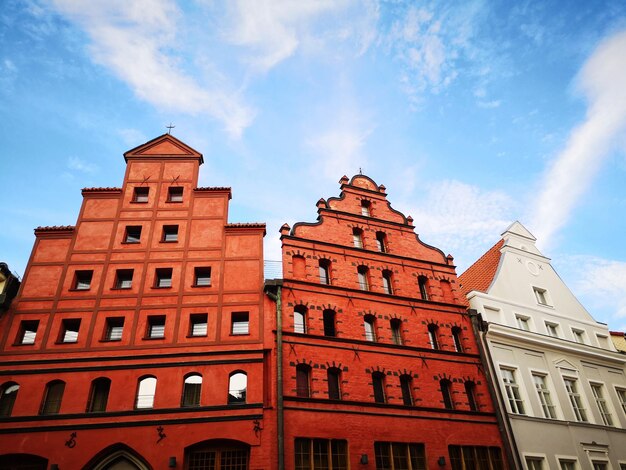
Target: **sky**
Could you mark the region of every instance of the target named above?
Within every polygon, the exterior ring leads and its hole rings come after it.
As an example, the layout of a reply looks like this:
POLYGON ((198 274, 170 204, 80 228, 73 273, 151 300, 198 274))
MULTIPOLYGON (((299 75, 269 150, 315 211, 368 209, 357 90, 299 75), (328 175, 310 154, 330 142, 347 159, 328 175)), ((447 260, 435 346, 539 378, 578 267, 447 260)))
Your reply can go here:
POLYGON ((523 1, 279 0, 89 0, 3 0, 0 15, 0 169, 3 199, 0 209, 0 259, 19 275, 24 274, 37 226, 76 224, 83 187, 121 186, 124 172, 123 152, 165 133, 172 122, 172 134, 204 154, 199 186, 232 186, 230 222, 266 222, 265 258, 280 260, 279 226, 316 219, 316 200, 339 195, 339 178, 362 172, 385 186, 392 206, 412 217, 421 240, 454 255, 458 275, 494 244, 512 221, 519 220, 538 238, 538 245, 589 312, 612 330, 626 331, 626 87, 626 1, 523 1))

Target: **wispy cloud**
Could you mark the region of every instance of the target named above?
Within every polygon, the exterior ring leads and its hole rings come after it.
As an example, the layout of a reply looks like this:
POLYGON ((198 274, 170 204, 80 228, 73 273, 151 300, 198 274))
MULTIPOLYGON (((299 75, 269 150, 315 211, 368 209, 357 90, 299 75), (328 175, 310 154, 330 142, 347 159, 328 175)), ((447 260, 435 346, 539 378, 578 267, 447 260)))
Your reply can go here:
POLYGON ((369 131, 345 128, 343 129, 332 129, 328 131, 310 139, 307 143, 308 148, 315 156, 315 166, 323 168, 324 175, 329 178, 337 178, 345 174, 349 175, 354 174, 368 162, 363 150, 364 145, 369 134, 369 131))
POLYGON ((588 105, 586 120, 572 131, 564 148, 558 155, 544 174, 540 193, 535 204, 535 218, 532 227, 539 242, 546 246, 551 242, 553 237, 567 222, 582 196, 588 190, 604 160, 626 131, 626 95, 623 90, 626 79, 626 30, 612 36, 601 43, 584 65, 578 78, 578 86, 587 99, 588 105))
POLYGON ((90 163, 83 160, 77 157, 69 157, 67 164, 67 168, 74 171, 78 171, 84 173, 92 174, 96 172, 99 168, 96 164, 90 163))

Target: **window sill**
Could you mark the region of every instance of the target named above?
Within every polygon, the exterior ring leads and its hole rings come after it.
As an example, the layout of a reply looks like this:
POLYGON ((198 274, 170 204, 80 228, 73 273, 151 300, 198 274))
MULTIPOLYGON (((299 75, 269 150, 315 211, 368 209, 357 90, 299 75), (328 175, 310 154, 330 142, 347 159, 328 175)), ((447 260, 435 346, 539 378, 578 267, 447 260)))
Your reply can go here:
POLYGON ((172 289, 172 286, 154 286, 152 287, 150 288, 152 289, 172 289))
POLYGON ((206 338, 209 336, 206 334, 204 335, 187 335, 186 338, 206 338))
POLYGON ((178 240, 162 240, 158 243, 169 244, 174 243, 178 243, 178 240))
POLYGON ((198 285, 194 284, 189 287, 196 288, 209 288, 213 286, 211 284, 205 285, 198 285))
POLYGON ((160 340, 165 339, 165 336, 155 337, 157 336, 153 337, 147 336, 149 337, 143 337, 142 339, 146 341, 156 340, 160 340))
POLYGON ((87 292, 91 290, 91 288, 86 288, 80 289, 75 288, 71 288, 67 290, 70 292, 87 292))
POLYGON ((250 336, 250 333, 248 332, 246 333, 230 333, 229 337, 230 336, 250 336))
POLYGON ((102 339, 98 341, 101 343, 111 343, 120 342, 122 341, 121 337, 120 339, 102 339))
POLYGON ((31 343, 23 343, 19 342, 17 343, 13 343, 13 346, 19 346, 17 347, 26 346, 34 346, 36 344, 35 342, 31 343))
POLYGON ((150 201, 137 201, 131 200, 130 203, 133 204, 146 204, 150 201))
POLYGON ((164 202, 169 203, 180 204, 184 202, 181 199, 180 201, 176 200, 167 200, 164 202))
POLYGON ((121 244, 126 245, 136 245, 140 244, 140 241, 122 241, 121 244))
POLYGON ((112 287, 111 290, 130 290, 133 288, 131 287, 112 287))
POLYGON ((77 339, 76 341, 57 341, 54 343, 55 345, 72 344, 76 344, 78 343, 77 339))

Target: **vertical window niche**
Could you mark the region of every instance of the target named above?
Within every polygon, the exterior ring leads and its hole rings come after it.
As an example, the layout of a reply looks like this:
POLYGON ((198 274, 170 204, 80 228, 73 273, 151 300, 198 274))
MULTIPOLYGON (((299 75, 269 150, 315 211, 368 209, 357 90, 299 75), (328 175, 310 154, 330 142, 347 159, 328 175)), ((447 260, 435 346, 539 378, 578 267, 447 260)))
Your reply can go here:
POLYGON ((197 314, 190 314, 190 323, 189 336, 196 337, 202 337, 207 336, 208 328, 208 314, 204 313, 197 314))
POLYGON ((438 326, 432 323, 427 326, 428 331, 428 335, 429 341, 431 348, 436 350, 440 348, 439 344, 438 335, 438 326))
POLYGON ((404 374, 400 376, 400 383, 401 391, 402 395, 403 405, 408 406, 413 406, 414 403, 412 393, 412 378, 409 374, 404 374))
POLYGON ((384 270, 382 273, 383 289, 385 293, 389 295, 393 295, 394 294, 393 285, 393 279, 392 272, 388 270, 384 270))
POLYGON ((90 413, 101 412, 105 412, 108 400, 110 389, 111 381, 110 379, 101 377, 92 381, 90 391, 89 398, 87 403, 86 412, 90 413))
POLYGON ((65 382, 59 380, 55 380, 47 384, 40 410, 41 415, 57 414, 59 413, 63 396, 65 387, 65 382))
POLYGON ((172 278, 173 268, 157 268, 155 271, 155 275, 154 288, 172 288, 172 278))
POLYGON ((194 287, 207 287, 211 286, 211 267, 194 267, 194 287))
POLYGON ((149 200, 149 187, 135 187, 133 191, 133 195, 132 202, 137 203, 147 203, 149 200))
POLYGON ((320 283, 326 285, 331 285, 330 270, 331 262, 327 259, 319 259, 319 275, 320 283))
POLYGON ((124 317, 111 317, 106 319, 105 332, 103 340, 106 341, 121 341, 123 336, 124 321, 124 317))
POLYGON ((371 215, 371 202, 366 200, 361 200, 361 215, 368 217, 372 216, 371 215))
POLYGON ((154 407, 154 401, 156 390, 157 383, 157 379, 152 376, 147 376, 149 377, 144 377, 139 380, 135 404, 135 409, 150 409, 154 407))
POLYGON ((23 345, 30 345, 35 344, 36 337, 39 324, 39 320, 24 320, 20 322, 20 327, 16 341, 16 344, 23 345))
POLYGON ((353 241, 354 247, 359 248, 363 248, 363 231, 360 229, 355 227, 352 231, 353 241))
POLYGON ((440 382, 440 388, 442 396, 442 400, 445 408, 448 409, 454 409, 454 404, 452 400, 452 389, 451 391, 452 383, 447 379, 441 379, 440 382))
POLYGON ((364 315, 364 327, 365 339, 366 341, 375 342, 376 340, 376 318, 372 315, 364 315))
POLYGON ((336 337, 335 316, 335 312, 329 309, 323 310, 323 320, 324 336, 331 337, 336 337))
POLYGON ((342 400, 341 393, 341 389, 340 385, 341 379, 341 372, 339 368, 332 367, 327 370, 328 391, 328 395, 329 399, 338 400, 342 400))
POLYGON ((305 364, 298 364, 296 367, 296 397, 307 398, 311 397, 310 383, 311 367, 305 364))
POLYGON ((369 291, 369 269, 365 266, 360 265, 357 269, 357 275, 358 279, 359 289, 363 291, 369 291))
POLYGON ((141 240, 142 226, 126 226, 125 231, 124 239, 124 243, 129 244, 138 244, 141 240))
POLYGON ((534 294, 538 304, 546 306, 550 306, 549 297, 547 290, 542 288, 537 287, 533 287, 534 294))
POLYGON ((6 382, 0 389, 0 417, 6 417, 11 416, 13 407, 19 391, 20 385, 14 382, 6 382))
POLYGON ((233 312, 231 316, 231 335, 249 335, 249 312, 233 312))
POLYGON ((73 288, 73 290, 90 290, 93 274, 93 270, 76 270, 75 273, 73 288))
POLYGON ((183 390, 181 400, 181 407, 195 407, 200 405, 202 382, 202 376, 199 374, 190 374, 185 378, 183 386, 183 390))
POLYGON ((429 300, 428 287, 428 280, 426 276, 418 276, 418 284, 419 288, 420 296, 422 300, 429 300))
POLYGON ((391 333, 392 339, 393 344, 399 345, 403 345, 402 333, 401 328, 402 330, 402 320, 395 318, 390 320, 391 333))
POLYGON ((451 328, 451 332, 454 345, 456 353, 457 352, 463 352, 464 350, 462 344, 462 330, 460 327, 456 326, 451 328))
POLYGON ((62 321, 60 334, 59 337, 58 342, 63 343, 77 343, 78 339, 79 332, 81 321, 80 319, 63 319, 62 321))
POLYGON ((172 186, 168 188, 168 195, 167 202, 183 202, 183 187, 177 186, 172 186))
POLYGON ((386 253, 388 251, 387 246, 387 238, 385 233, 380 231, 379 231, 377 232, 376 233, 376 242, 378 251, 382 253, 386 253))
POLYGON ((374 401, 377 403, 386 403, 385 384, 385 375, 381 372, 373 372, 372 375, 372 382, 374 397, 374 401))
POLYGON ((464 384, 466 395, 468 401, 468 405, 471 411, 479 411, 478 405, 476 399, 476 387, 474 382, 470 381, 466 381, 464 384))
POLYGON ((517 383, 516 378, 515 371, 511 369, 503 368, 501 370, 502 379, 504 384, 505 393, 511 412, 517 414, 525 414, 525 410, 524 403, 521 396, 519 384, 517 383))
POLYGON ((237 371, 232 373, 229 377, 228 398, 228 404, 234 405, 237 404, 245 404, 247 397, 247 374, 241 371, 237 371))
POLYGON ((162 237, 161 242, 166 243, 174 243, 178 241, 178 237, 179 227, 178 225, 164 225, 163 228, 162 237))
POLYGON ((166 319, 165 315, 153 315, 149 316, 148 315, 147 324, 146 339, 163 339, 165 336, 165 331, 166 319))
POLYGON ((297 305, 294 310, 294 333, 307 334, 307 308, 301 305, 297 305))
POLYGON ((306 279, 306 260, 304 256, 300 255, 294 255, 292 258, 292 265, 293 277, 296 279, 306 279))
POLYGON ((117 289, 130 289, 132 286, 133 273, 133 269, 116 269, 116 274, 114 288, 117 289))

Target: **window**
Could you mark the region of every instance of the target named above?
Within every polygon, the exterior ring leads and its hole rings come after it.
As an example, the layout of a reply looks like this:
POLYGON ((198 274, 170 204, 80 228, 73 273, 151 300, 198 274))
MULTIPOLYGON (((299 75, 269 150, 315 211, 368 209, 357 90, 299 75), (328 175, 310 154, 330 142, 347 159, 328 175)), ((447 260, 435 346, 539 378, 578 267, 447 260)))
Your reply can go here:
POLYGON ((167 201, 170 202, 182 202, 183 200, 183 187, 169 187, 168 190, 168 197, 167 201))
POLYGON ((451 387, 451 383, 448 379, 440 380, 440 388, 444 405, 445 408, 450 409, 454 409, 454 405, 452 400, 451 387))
POLYGON ((115 288, 118 289, 129 289, 132 287, 133 269, 119 269, 116 271, 116 275, 115 288))
POLYGON ((392 335, 392 342, 397 345, 403 345, 401 330, 402 323, 400 319, 391 319, 390 322, 391 331, 392 335))
POLYGON ((78 270, 75 272, 74 285, 74 290, 89 290, 91 285, 93 274, 93 270, 78 270))
POLYGON ((626 415, 626 390, 622 389, 616 389, 619 401, 624 412, 626 415))
POLYGON ((137 394, 136 398, 135 409, 149 409, 153 408, 157 382, 157 378, 150 376, 139 379, 139 381, 137 394))
POLYGON ((429 342, 432 349, 439 349, 438 336, 438 326, 434 324, 429 324, 428 327, 428 332, 429 342))
POLYGON ((307 332, 306 323, 306 307, 300 305, 295 307, 294 312, 294 332, 297 333, 304 334, 307 332))
POLYGON ((363 248, 363 232, 361 229, 357 228, 353 228, 352 235, 353 233, 353 241, 354 247, 359 248, 363 248))
POLYGON ((306 279, 306 261, 304 256, 298 255, 294 255, 292 258, 292 265, 293 275, 295 279, 306 279))
POLYGON ((547 292, 546 290, 541 288, 533 287, 533 289, 537 302, 542 305, 549 305, 548 300, 547 292))
POLYGON ((608 463, 605 461, 592 461, 593 469, 594 470, 607 470, 608 468, 608 463))
POLYGON ((427 285, 428 280, 427 280, 426 276, 419 276, 418 278, 418 282, 420 294, 422 300, 429 300, 427 285))
POLYGON ((331 440, 323 439, 295 438, 295 470, 348 470, 348 462, 347 441, 333 439, 331 440))
POLYGON ((520 315, 516 315, 516 320, 518 328, 522 330, 529 331, 530 331, 529 322, 529 317, 524 316, 520 315))
POLYGON ((376 232, 376 242, 378 251, 382 253, 386 253, 387 251, 387 247, 386 234, 383 232, 378 231, 380 232, 376 232))
POLYGON ((38 327, 39 323, 39 320, 23 320, 20 324, 20 328, 18 336, 16 343, 24 345, 34 344, 35 342, 38 327))
POLYGON ((150 339, 160 339, 165 337, 165 331, 166 317, 163 315, 156 316, 148 316, 147 328, 146 337, 150 339))
POLYGON ((587 422, 588 420, 586 415, 586 411, 583 406, 582 399, 580 395, 577 390, 577 384, 575 379, 564 378, 565 387, 576 418, 579 421, 583 422, 587 422))
POLYGON ((341 396, 340 381, 341 373, 339 369, 332 367, 327 370, 328 391, 328 395, 329 399, 337 400, 341 400, 341 396))
POLYGON ((609 426, 613 426, 613 420, 610 412, 608 403, 604 397, 603 388, 601 384, 590 384, 594 398, 600 412, 604 425, 609 426))
POLYGON ((584 344, 586 343, 585 338, 585 333, 583 330, 573 329, 572 330, 572 331, 574 339, 577 343, 584 344))
POLYGON ((214 470, 218 469, 231 470, 248 470, 249 466, 249 454, 250 449, 247 445, 233 441, 208 441, 195 446, 187 451, 184 461, 189 463, 183 467, 187 470, 205 470, 209 469, 214 470))
POLYGON ((552 402, 550 392, 547 386, 546 379, 545 375, 535 374, 533 373, 532 375, 542 409, 544 417, 551 419, 556 419, 556 412, 554 404, 552 402))
POLYGON ((65 386, 65 382, 56 380, 48 383, 45 390, 44 396, 40 410, 40 415, 57 414, 59 413, 65 386))
POLYGON ((124 243, 140 243, 142 228, 142 226, 126 226, 125 232, 124 243))
POLYGON ((361 215, 368 217, 370 217, 370 212, 371 204, 369 201, 363 200, 361 202, 361 215))
POLYGON ((163 228, 162 238, 161 242, 177 242, 178 240, 178 225, 164 225, 163 228))
POLYGON ((365 340, 374 342, 376 341, 375 324, 375 317, 372 315, 366 315, 364 318, 365 340))
POLYGON ((205 314, 190 314, 190 331, 189 336, 206 336, 207 334, 208 314, 204 313, 205 314))
POLYGON ((296 396, 306 398, 310 398, 310 373, 311 369, 308 365, 304 364, 299 364, 296 368, 296 396))
POLYGON ((393 295, 392 277, 392 273, 386 270, 382 272, 383 288, 385 293, 391 295, 393 295))
POLYGON ((211 286, 211 267, 194 267, 194 286, 199 287, 204 287, 211 286))
POLYGON ((514 370, 508 369, 501 369, 501 373, 504 385, 505 392, 509 405, 511 413, 521 414, 525 414, 524 404, 520 394, 519 386, 515 378, 515 374, 514 370))
POLYGON ((99 378, 92 381, 86 412, 105 412, 109 395, 111 380, 107 378, 99 378))
POLYGON ((228 400, 228 404, 246 404, 247 384, 247 375, 243 372, 235 372, 230 375, 229 379, 228 400))
POLYGON ((12 410, 20 387, 17 383, 13 382, 6 382, 0 389, 0 417, 6 417, 11 416, 12 410))
POLYGON ((386 399, 384 387, 385 377, 383 373, 379 372, 374 372, 372 375, 372 382, 374 394, 374 401, 377 403, 386 403, 386 399))
POLYGON ((62 324, 61 333, 59 338, 59 342, 66 343, 73 343, 77 342, 81 321, 80 319, 63 319, 62 324))
POLYGON ((323 311, 323 320, 324 336, 331 337, 336 337, 335 320, 335 311, 327 309, 323 311))
POLYGON ((560 470, 576 470, 576 461, 574 460, 565 460, 559 459, 559 464, 560 470))
POLYGON ((464 385, 465 390, 468 401, 468 405, 471 411, 478 411, 479 409, 478 405, 476 400, 475 383, 471 381, 466 381, 464 385))
POLYGON ((470 446, 449 445, 448 447, 450 458, 451 470, 468 470, 478 468, 488 470, 503 470, 504 468, 500 448, 496 447, 470 446))
POLYGON ((155 271, 155 279, 154 288, 172 288, 172 272, 173 272, 172 268, 157 268, 155 271))
POLYGON ((406 406, 412 406, 413 404, 412 389, 411 391, 412 385, 412 380, 411 376, 407 374, 404 374, 399 377, 402 396, 403 404, 406 406))
POLYGON ((319 259, 319 276, 321 284, 329 285, 331 284, 330 279, 330 261, 326 259, 319 259))
POLYGON ((543 465, 544 460, 543 458, 535 457, 526 457, 526 465, 528 469, 529 470, 543 470, 544 466, 543 465))
POLYGON ((249 312, 233 312, 231 316, 231 335, 245 335, 249 334, 249 312))
POLYGON ((424 444, 410 443, 382 442, 374 442, 375 452, 376 470, 427 470, 424 444))
POLYGON ((181 402, 181 407, 192 407, 199 406, 200 404, 202 381, 202 376, 198 374, 191 374, 186 377, 184 381, 181 402))
POLYGON ((369 289, 368 274, 368 268, 364 266, 359 266, 357 270, 358 276, 358 278, 359 288, 364 291, 368 291, 369 289))
POLYGON ((558 330, 558 325, 553 323, 547 322, 545 323, 547 332, 549 336, 558 338, 559 337, 558 330))
POLYGON ((463 352, 463 348, 461 338, 462 329, 456 326, 451 329, 451 330, 455 351, 459 352, 463 352))
POLYGON ((135 187, 134 189, 132 202, 139 203, 146 203, 148 202, 149 192, 149 188, 147 187, 135 187))
POLYGON ((115 318, 106 318, 106 326, 104 340, 107 341, 119 341, 122 339, 124 323, 124 317, 117 317, 115 318))

